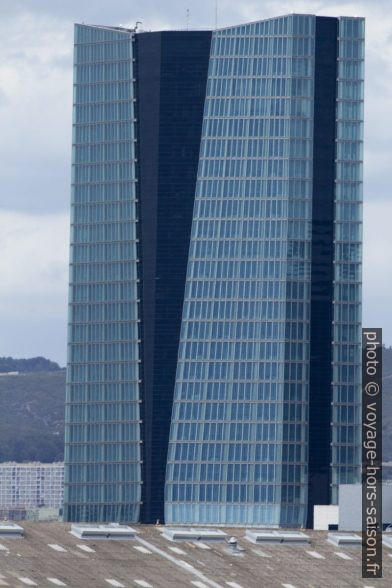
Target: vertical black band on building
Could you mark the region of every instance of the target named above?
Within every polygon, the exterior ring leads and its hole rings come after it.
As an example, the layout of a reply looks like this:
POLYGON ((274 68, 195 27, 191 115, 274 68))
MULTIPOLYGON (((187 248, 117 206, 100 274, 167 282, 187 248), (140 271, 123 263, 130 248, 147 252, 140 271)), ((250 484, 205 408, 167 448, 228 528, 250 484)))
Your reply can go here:
POLYGON ((155 321, 155 295, 157 211, 158 185, 159 145, 158 139, 159 119, 160 75, 161 33, 135 35, 136 102, 135 111, 137 133, 135 153, 138 159, 137 169, 138 175, 138 183, 137 190, 139 202, 137 207, 139 220, 138 227, 138 247, 140 288, 139 292, 141 313, 139 329, 140 348, 142 363, 140 372, 142 405, 141 403, 142 475, 142 503, 141 516, 146 516, 146 508, 151 502, 152 423, 153 417, 153 369, 155 321))
POLYGON ((143 481, 141 523, 153 523, 164 518, 164 492, 168 445, 177 362, 185 284, 197 173, 211 38, 211 31, 173 32, 141 33, 136 35, 137 57, 137 100, 139 171, 139 186, 141 286, 142 372, 142 460, 142 477, 143 481))
POLYGON ((330 500, 331 422, 332 383, 333 291, 334 270, 333 263, 335 167, 336 107, 338 22, 336 18, 316 17, 315 56, 314 142, 313 151, 313 188, 311 290, 310 368, 309 417, 309 457, 308 508, 307 527, 313 527, 313 510, 315 504, 328 504, 330 500))

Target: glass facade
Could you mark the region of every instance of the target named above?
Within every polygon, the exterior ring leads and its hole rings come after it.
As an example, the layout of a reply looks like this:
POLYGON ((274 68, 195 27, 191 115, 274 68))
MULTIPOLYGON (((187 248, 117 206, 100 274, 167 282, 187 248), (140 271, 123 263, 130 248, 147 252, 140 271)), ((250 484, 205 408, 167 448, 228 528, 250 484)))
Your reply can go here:
POLYGON ((314 16, 294 15, 221 30, 213 33, 179 352, 167 467, 165 517, 167 523, 204 523, 285 526, 305 526, 308 519, 309 441, 313 424, 309 419, 309 403, 320 394, 309 374, 320 369, 316 338, 325 332, 329 358, 323 366, 327 392, 332 401, 324 408, 323 423, 327 430, 321 441, 329 463, 333 460, 332 472, 328 470, 326 503, 337 498, 331 490, 331 482, 356 481, 358 437, 353 436, 359 421, 359 379, 351 378, 359 368, 360 240, 358 230, 361 213, 358 196, 361 180, 359 159, 361 128, 339 120, 361 115, 361 83, 352 40, 341 39, 349 31, 362 32, 363 19, 329 19, 324 23, 314 16), (330 278, 321 300, 331 314, 327 325, 311 299, 318 287, 318 271, 330 278), (319 117, 332 115, 329 161, 323 154, 325 143, 319 117), (323 61, 323 51, 315 49, 329 43, 338 52, 330 63, 323 61), (331 88, 328 105, 316 94, 326 80, 331 88), (349 128, 359 142, 337 141, 349 128), (344 71, 358 84, 344 84, 340 79, 344 71), (319 229, 323 235, 322 247, 313 238, 319 229), (351 200, 342 194, 343 184, 350 187, 351 200), (322 206, 322 189, 331 207, 322 206), (347 323, 344 312, 352 312, 352 325, 347 323), (315 163, 319 156, 325 159, 320 169, 315 163), (356 275, 350 257, 356 255, 356 275), (340 214, 353 215, 347 223, 340 214))
POLYGON ((360 18, 340 18, 339 24, 338 63, 336 122, 336 178, 335 201, 334 282, 333 366, 332 459, 332 503, 338 503, 338 484, 360 483, 361 403, 361 320, 362 238, 362 181, 364 70, 364 46, 365 20, 360 18))
POLYGON ((209 31, 139 33, 113 28, 77 25, 75 37, 74 118, 71 257, 70 276, 69 352, 66 421, 66 461, 65 519, 75 521, 123 521, 153 523, 164 518, 164 480, 192 215, 196 181, 211 36, 209 31))
POLYGON ((133 44, 131 33, 108 28, 75 25, 72 201, 71 228, 68 358, 66 405, 65 484, 64 517, 66 521, 138 521, 141 491, 138 291, 137 219, 135 178, 135 125, 134 121, 133 44))

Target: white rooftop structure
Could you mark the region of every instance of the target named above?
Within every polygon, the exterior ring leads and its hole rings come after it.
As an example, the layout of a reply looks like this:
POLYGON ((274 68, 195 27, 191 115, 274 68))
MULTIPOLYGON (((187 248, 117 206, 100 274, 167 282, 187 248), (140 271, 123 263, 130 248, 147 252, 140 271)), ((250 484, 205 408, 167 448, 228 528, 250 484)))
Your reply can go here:
POLYGON ((270 530, 262 530, 246 529, 245 538, 251 542, 258 544, 262 543, 283 544, 287 544, 310 543, 310 537, 304 533, 299 531, 270 530))
POLYGON ((117 523, 110 523, 108 524, 72 524, 70 533, 75 536, 81 539, 121 539, 121 540, 134 538, 138 534, 136 530, 126 525, 122 525, 117 523))
POLYGON ((20 538, 24 536, 24 531, 23 527, 20 526, 15 523, 6 522, 4 523, 0 523, 0 537, 15 538, 13 537, 20 538))
POLYGON ((177 540, 196 541, 221 541, 225 540, 227 536, 225 532, 219 529, 190 528, 164 528, 162 535, 166 538, 173 541, 177 540))
POLYGON ((359 546, 362 544, 362 537, 354 533, 328 533, 328 542, 329 542, 337 546, 343 547, 359 546))

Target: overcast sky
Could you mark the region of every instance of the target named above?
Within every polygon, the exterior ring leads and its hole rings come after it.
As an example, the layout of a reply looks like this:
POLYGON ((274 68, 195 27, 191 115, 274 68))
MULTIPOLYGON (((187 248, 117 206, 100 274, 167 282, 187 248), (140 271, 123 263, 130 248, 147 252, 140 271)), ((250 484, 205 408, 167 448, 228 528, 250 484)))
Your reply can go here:
MULTIPOLYGON (((143 20, 143 30, 158 30, 162 28, 184 28, 186 24, 186 8, 190 11, 190 27, 214 28, 216 3, 212 0, 65 0, 0 0, 0 356, 27 357, 41 355, 65 364, 67 299, 71 128, 73 22, 127 26, 143 20)), ((366 16, 366 48, 364 263, 364 327, 384 327, 384 342, 392 345, 392 319, 390 309, 392 297, 392 204, 389 195, 389 176, 392 163, 392 118, 390 112, 392 101, 392 2, 385 0, 334 1, 218 0, 218 26, 227 26, 294 12, 337 16, 341 15, 366 16)))

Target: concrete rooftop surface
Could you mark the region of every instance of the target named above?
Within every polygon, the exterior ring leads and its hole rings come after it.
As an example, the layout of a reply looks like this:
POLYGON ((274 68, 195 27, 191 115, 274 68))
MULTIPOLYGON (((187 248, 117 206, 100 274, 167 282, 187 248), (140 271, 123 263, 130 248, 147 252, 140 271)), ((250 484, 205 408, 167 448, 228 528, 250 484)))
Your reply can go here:
POLYGON ((361 575, 361 547, 335 546, 327 541, 328 533, 323 531, 304 531, 310 538, 310 543, 289 545, 281 544, 254 544, 245 538, 245 528, 223 529, 227 539, 233 536, 238 540, 238 551, 235 555, 226 541, 206 541, 170 540, 162 536, 164 526, 135 525, 136 537, 128 540, 80 539, 70 534, 71 525, 60 523, 23 522, 19 523, 24 529, 24 538, 0 537, 0 586, 8 586, 13 588, 66 586, 70 588, 307 588, 355 587, 370 588, 392 587, 392 548, 383 546, 383 580, 362 580, 361 575))

